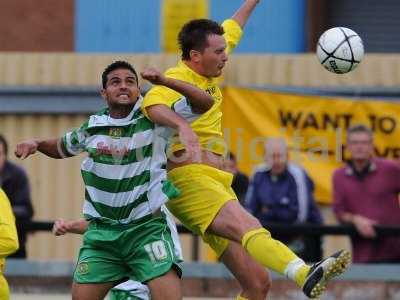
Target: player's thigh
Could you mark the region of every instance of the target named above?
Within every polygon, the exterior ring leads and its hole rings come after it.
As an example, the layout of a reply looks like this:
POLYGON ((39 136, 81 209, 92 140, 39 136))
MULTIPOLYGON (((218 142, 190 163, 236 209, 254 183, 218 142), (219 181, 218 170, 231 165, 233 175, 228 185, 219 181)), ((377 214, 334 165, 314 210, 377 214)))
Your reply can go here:
POLYGON ((253 260, 250 256, 245 250, 242 245, 235 242, 230 242, 224 252, 221 256, 220 259, 227 267, 232 273, 239 282, 241 286, 244 291, 253 291, 259 294, 267 293, 269 288, 271 284, 271 279, 269 274, 267 270, 262 266, 253 260))
POLYGON ((125 235, 129 248, 125 249, 125 254, 124 258, 130 269, 130 279, 140 282, 148 282, 165 274, 175 267, 181 273, 181 266, 180 268, 181 259, 178 255, 178 252, 175 248, 174 240, 171 233, 170 224, 165 216, 161 216, 145 222, 137 226, 132 230, 127 230, 125 235))
POLYGON ((106 295, 111 288, 116 284, 115 282, 103 283, 90 284, 86 283, 84 284, 73 282, 72 287, 72 300, 103 300, 106 295))
POLYGON ((102 249, 98 249, 85 247, 81 247, 78 259, 77 265, 76 265, 73 277, 73 281, 80 284, 99 284, 107 282, 119 282, 129 276, 130 270, 128 266, 117 256, 109 251, 102 249))
POLYGON ((230 240, 220 236, 206 232, 202 237, 203 241, 209 245, 212 248, 216 255, 219 260, 221 256, 224 253, 230 242, 230 240))
POLYGON ((182 299, 181 280, 177 273, 173 268, 170 271, 163 275, 153 279, 146 283, 149 287, 152 300, 178 300, 182 299))
POLYGON ((244 234, 251 230, 256 229, 261 227, 261 225, 257 219, 246 211, 237 200, 232 200, 226 202, 221 208, 216 216, 206 231, 215 234, 240 243, 244 234))
POLYGON ((232 174, 208 166, 195 164, 197 165, 189 165, 171 170, 168 174, 169 178, 176 187, 180 190, 181 195, 167 202, 168 208, 174 216, 178 218, 181 222, 193 232, 200 235, 204 234, 207 229, 221 208, 228 201, 236 197, 230 186, 232 181, 232 174))
POLYGON ((74 282, 82 284, 88 284, 112 282, 120 282, 129 276, 130 269, 126 264, 120 254, 122 245, 126 244, 122 234, 118 231, 110 230, 106 226, 98 224, 90 224, 88 230, 84 233, 83 243, 80 249, 76 266, 74 271, 73 280, 74 282))

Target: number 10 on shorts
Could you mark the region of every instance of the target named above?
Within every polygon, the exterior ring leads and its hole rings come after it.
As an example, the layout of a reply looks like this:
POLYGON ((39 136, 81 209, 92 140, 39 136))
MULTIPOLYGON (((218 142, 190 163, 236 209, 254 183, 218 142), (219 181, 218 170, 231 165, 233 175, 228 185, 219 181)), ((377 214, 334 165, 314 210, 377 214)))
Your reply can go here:
POLYGON ((167 253, 164 242, 160 240, 145 245, 144 248, 153 263, 163 260, 167 258, 167 253))

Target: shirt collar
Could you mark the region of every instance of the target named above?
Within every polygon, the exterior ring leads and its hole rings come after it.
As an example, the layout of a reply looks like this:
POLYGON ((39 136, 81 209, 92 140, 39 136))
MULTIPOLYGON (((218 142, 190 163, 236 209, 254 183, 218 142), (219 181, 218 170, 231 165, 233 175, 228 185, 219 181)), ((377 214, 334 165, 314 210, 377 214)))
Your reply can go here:
POLYGON ((286 177, 288 173, 288 167, 286 167, 282 174, 276 175, 272 175, 271 170, 271 166, 266 164, 265 165, 265 169, 263 171, 270 177, 273 182, 274 180, 274 182, 286 177))
POLYGON ((135 104, 133 108, 127 117, 118 119, 113 118, 109 115, 109 111, 107 108, 105 113, 100 115, 92 115, 90 118, 89 123, 89 127, 111 126, 124 126, 132 124, 133 121, 134 123, 134 118, 136 114, 140 111, 143 100, 142 96, 139 96, 139 98, 135 104))
POLYGON ((132 119, 134 115, 141 107, 143 100, 142 96, 139 96, 139 97, 130 113, 124 118, 118 118, 120 119, 112 118, 109 114, 108 117, 108 121, 110 124, 114 124, 117 125, 129 123, 132 119))
POLYGON ((345 174, 349 176, 353 176, 358 175, 358 177, 363 177, 368 174, 372 172, 376 171, 377 168, 376 163, 372 158, 368 165, 361 173, 357 174, 356 173, 358 172, 356 172, 352 163, 352 161, 349 161, 345 169, 345 174))

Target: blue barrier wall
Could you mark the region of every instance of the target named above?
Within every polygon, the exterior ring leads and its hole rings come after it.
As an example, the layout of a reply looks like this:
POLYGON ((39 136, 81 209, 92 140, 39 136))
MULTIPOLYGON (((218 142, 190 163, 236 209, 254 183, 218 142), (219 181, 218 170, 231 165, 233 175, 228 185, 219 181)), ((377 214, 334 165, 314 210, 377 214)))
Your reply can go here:
POLYGON ((75 0, 75 50, 79 52, 160 52, 160 6, 161 0, 145 0, 141 1, 135 0, 75 0))
MULTIPOLYGON (((161 8, 162 0, 147 0, 143 1, 133 0, 75 0, 75 50, 81 52, 161 52, 161 8)), ((281 0, 277 1, 261 1, 246 26, 244 38, 235 53, 291 53, 304 52, 306 48, 305 28, 306 6, 306 0, 281 0)), ((210 17, 215 20, 220 21, 231 16, 244 0, 210 0, 210 17)))
MULTIPOLYGON (((306 48, 305 17, 306 19, 306 0, 280 0, 278 1, 261 1, 246 25, 245 29, 245 33, 241 42, 235 53, 244 53, 248 52, 253 53, 291 53, 304 52, 306 48)), ((214 0, 211 3, 211 18, 219 22, 230 17, 243 2, 243 0, 230 0, 228 1, 214 0)))

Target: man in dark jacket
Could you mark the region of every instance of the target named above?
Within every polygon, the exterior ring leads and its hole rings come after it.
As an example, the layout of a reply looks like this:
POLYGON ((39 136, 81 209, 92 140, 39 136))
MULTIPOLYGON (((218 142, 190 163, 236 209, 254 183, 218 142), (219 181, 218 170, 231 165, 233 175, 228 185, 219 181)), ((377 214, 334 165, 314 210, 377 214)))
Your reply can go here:
MULTIPOLYGON (((322 218, 315 202, 313 194, 314 190, 314 183, 303 168, 295 164, 288 161, 287 145, 283 139, 274 138, 267 141, 266 146, 265 164, 258 167, 252 177, 246 198, 246 207, 262 224, 271 223, 277 223, 292 224, 301 223, 322 224, 322 218)), ((320 242, 319 238, 288 235, 274 235, 275 238, 285 243, 298 255, 304 260, 309 261, 316 261, 320 259, 322 254, 320 242)))
POLYGON ((19 250, 9 257, 16 258, 26 258, 26 249, 27 231, 23 224, 27 221, 31 220, 33 215, 33 209, 31 201, 29 182, 26 172, 20 167, 7 160, 8 146, 6 139, 0 134, 0 186, 4 191, 10 200, 13 212, 15 216, 20 247, 19 250))

